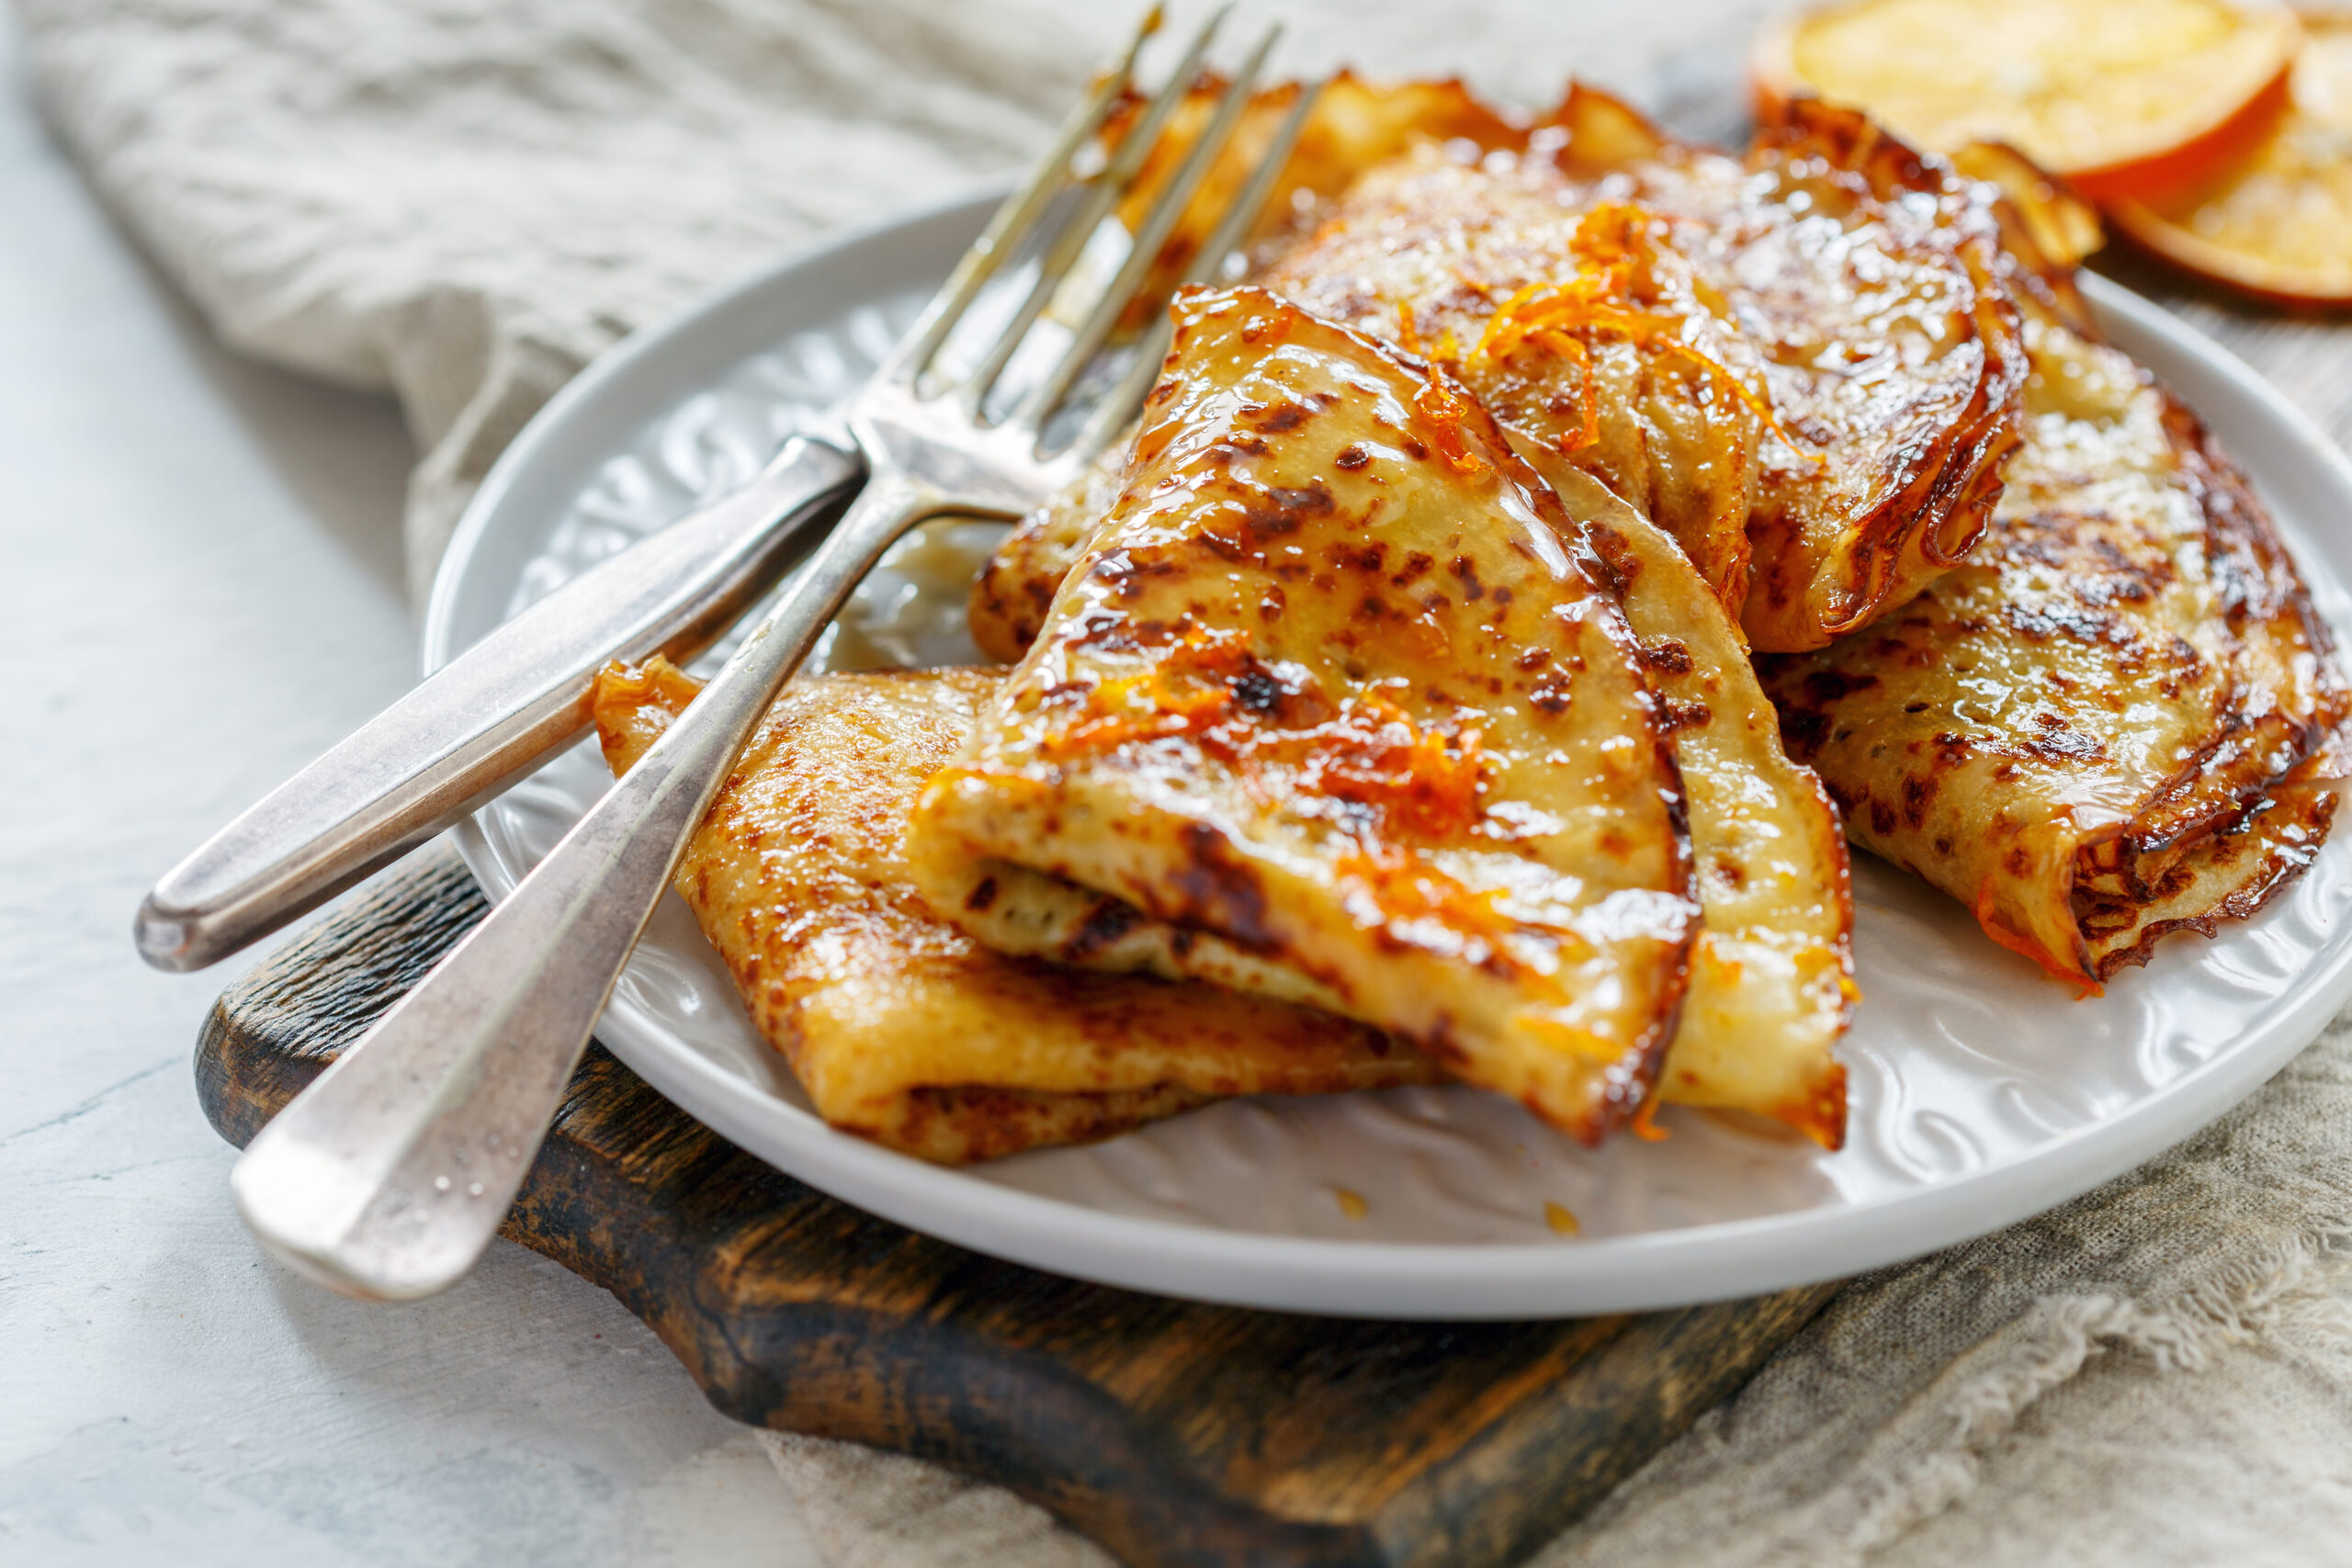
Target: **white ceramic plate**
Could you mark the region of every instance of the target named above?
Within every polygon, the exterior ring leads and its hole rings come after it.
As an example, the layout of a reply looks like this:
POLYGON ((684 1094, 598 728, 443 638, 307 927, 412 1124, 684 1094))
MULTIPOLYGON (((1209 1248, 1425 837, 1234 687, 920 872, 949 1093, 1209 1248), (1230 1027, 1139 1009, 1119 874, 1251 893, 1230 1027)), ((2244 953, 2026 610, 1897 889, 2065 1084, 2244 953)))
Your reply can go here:
MULTIPOLYGON (((681 902, 667 900, 620 986, 598 1036, 662 1092, 743 1147, 859 1207, 978 1250, 1107 1283, 1261 1307, 1379 1316, 1487 1318, 1651 1308, 1754 1293, 1892 1263, 2019 1220, 2123 1171, 2220 1115, 2307 1043, 2352 991, 2352 843, 2343 843, 2260 917, 2210 942, 2181 938, 2088 1003, 1984 939, 1963 910, 1909 877, 1857 857, 1857 946, 1863 1006, 1840 1054, 1851 1070, 1851 1140, 1839 1155, 1669 1109, 1664 1143, 1623 1137, 1585 1151, 1500 1099, 1461 1088, 1221 1104, 1089 1148, 1041 1151, 965 1171, 937 1168, 827 1129, 758 1035, 681 902), (1548 1203, 1579 1220, 1572 1237, 1546 1224, 1548 1203)), ((562 579, 744 479, 777 443, 868 370, 986 218, 981 199, 865 232, 776 267, 627 343, 566 389, 507 452, 467 515, 438 578, 424 638, 428 671, 562 579)), ((2241 362, 2145 301, 2094 277, 2088 289, 2115 341, 2166 378, 2247 466, 2285 529, 2331 623, 2350 626, 2352 465, 2241 362)), ((960 631, 960 578, 994 531, 966 525, 915 547, 864 589, 833 660, 951 662, 975 657, 960 631)), ((503 897, 607 782, 592 748, 576 749, 458 830, 461 852, 492 897, 503 897)))

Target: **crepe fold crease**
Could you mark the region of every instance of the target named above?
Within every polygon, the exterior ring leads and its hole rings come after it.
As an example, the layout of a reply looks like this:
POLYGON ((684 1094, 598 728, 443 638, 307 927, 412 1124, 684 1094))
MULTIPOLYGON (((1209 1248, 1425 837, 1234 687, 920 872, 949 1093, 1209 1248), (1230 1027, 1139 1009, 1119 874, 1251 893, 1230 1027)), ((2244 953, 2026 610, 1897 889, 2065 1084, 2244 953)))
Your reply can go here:
MULTIPOLYGON (((990 671, 947 670, 828 675, 794 683, 774 706, 691 842, 675 881, 764 1036, 784 1054, 816 1110, 829 1123, 922 1158, 949 1163, 991 1158, 1036 1146, 1100 1139, 1228 1095, 1317 1093, 1434 1081, 1436 1067, 1406 1044, 1368 1027, 1256 997, 1143 977, 1077 972, 986 950, 933 914, 913 889, 903 855, 907 818, 922 782, 955 752, 1001 679, 990 671)), ((609 668, 598 680, 593 703, 600 740, 616 773, 626 772, 694 697, 698 683, 659 659, 642 669, 609 668)))

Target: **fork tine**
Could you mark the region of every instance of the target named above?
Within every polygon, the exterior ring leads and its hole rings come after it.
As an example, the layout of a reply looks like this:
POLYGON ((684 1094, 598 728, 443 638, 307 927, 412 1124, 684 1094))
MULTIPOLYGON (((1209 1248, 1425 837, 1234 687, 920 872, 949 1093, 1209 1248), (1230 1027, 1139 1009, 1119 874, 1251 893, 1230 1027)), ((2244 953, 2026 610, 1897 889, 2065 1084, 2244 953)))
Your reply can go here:
POLYGON ((1245 240, 1288 162, 1329 79, 1302 85, 1298 98, 1277 130, 1258 166, 1250 175, 1204 247, 1194 255, 1182 280, 1182 285, 1205 281, 1245 240))
POLYGON ((1212 120, 1159 196, 1138 229, 1127 258, 1091 310, 1052 373, 1024 399, 1007 424, 1039 433, 1125 310, 1199 186, 1237 130, 1264 64, 1282 30, 1279 25, 1269 28, 1228 87, 1212 120))
POLYGON ((1228 3, 1211 15, 1144 114, 1119 144, 1107 166, 1091 181, 1083 204, 1059 231, 1040 265, 1039 275, 1022 304, 999 336, 994 346, 962 384, 963 401, 975 419, 989 392, 1112 207, 1124 195, 1175 112, 1184 100, 1218 28, 1234 7, 1228 3))
MULTIPOLYGON (((1271 195, 1326 84, 1326 79, 1303 85, 1298 99, 1275 133, 1264 155, 1209 240, 1190 264, 1179 286, 1207 281, 1246 238, 1271 195)), ((1172 322, 1163 310, 1139 343, 1119 383, 1096 404, 1076 441, 1059 460, 1080 464, 1090 461, 1123 431, 1159 376, 1172 331, 1172 322)))
POLYGON ((924 310, 923 315, 885 367, 885 375, 910 378, 922 373, 989 278, 1015 250, 1069 178, 1069 165, 1079 149, 1092 138, 1117 101, 1133 83, 1135 65, 1144 45, 1163 25, 1164 6, 1156 3, 1148 7, 1121 59, 1064 121, 1050 147, 993 215, 988 226, 924 310))

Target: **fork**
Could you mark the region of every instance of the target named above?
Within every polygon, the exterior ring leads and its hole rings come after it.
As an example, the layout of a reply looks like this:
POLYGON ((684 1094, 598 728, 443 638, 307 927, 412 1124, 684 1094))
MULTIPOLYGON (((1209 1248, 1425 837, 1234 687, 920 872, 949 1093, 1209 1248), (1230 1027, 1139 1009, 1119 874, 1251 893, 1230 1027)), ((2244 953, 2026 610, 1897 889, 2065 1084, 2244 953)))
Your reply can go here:
MULTIPOLYGON (((1162 92, 1069 211, 1069 166, 1125 90, 1116 72, 1070 117, 1047 156, 1009 199, 871 381, 846 406, 846 423, 867 472, 863 491, 770 610, 678 719, 488 918, 255 1137, 232 1171, 232 1187, 244 1220, 273 1251, 314 1281, 365 1299, 413 1300, 448 1287, 478 1259, 511 1204, 617 978, 703 816, 770 705, 860 580, 909 526, 936 515, 1017 518, 1067 484, 1129 423, 1159 370, 1169 331, 1164 311, 1091 410, 1071 400, 1241 117, 1280 29, 1268 29, 1225 90, 1204 130, 1154 197, 1124 263, 1086 310, 1054 365, 1026 389, 1006 385, 1012 409, 991 423, 985 411, 1024 337, 1085 250, 1086 232, 1125 191, 1203 59, 1222 13, 1205 24, 1162 92), (1041 251, 1040 273, 1018 309, 966 376, 948 375, 939 360, 985 286, 1012 257, 1041 251), (1076 438, 1049 452, 1046 434, 1071 423, 1076 438)), ((1185 282, 1203 280, 1241 243, 1294 145, 1317 94, 1302 91, 1253 172, 1195 257, 1185 282)))
MULTIPOLYGON (((178 973, 209 965, 266 936, 398 858, 532 773, 587 728, 594 672, 612 660, 637 663, 659 653, 683 665, 702 652, 752 606, 835 520, 867 476, 863 458, 833 440, 796 434, 749 483, 698 508, 560 586, 507 620, 215 834, 159 879, 141 904, 132 928, 140 954, 153 966, 178 973)), ((1132 81, 1136 58, 1159 21, 1155 9, 1021 191, 1024 204, 1050 197, 1073 153, 1132 81)), ((1161 129, 1176 96, 1163 95, 1160 116, 1121 144, 1088 207, 1065 229, 1064 244, 1091 232, 1161 129)), ((1016 345, 1043 302, 1035 290, 1003 338, 1016 345)), ((1001 257, 1009 231, 990 231, 989 255, 1001 257)), ((1203 37, 1177 74, 1197 64, 1203 37)), ((819 419, 827 431, 839 425, 838 410, 819 419)), ((1035 211, 1025 204, 1007 210, 1004 220, 1035 211)))

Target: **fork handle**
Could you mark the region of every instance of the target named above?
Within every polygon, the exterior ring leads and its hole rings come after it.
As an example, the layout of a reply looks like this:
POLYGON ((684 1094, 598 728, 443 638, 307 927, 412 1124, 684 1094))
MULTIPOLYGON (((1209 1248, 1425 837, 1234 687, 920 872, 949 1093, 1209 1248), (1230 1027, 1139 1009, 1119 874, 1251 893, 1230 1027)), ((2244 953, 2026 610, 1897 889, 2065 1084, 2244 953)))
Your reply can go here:
POLYGON ((445 1289, 473 1265, 508 1209, 619 974, 699 823, 768 705, 861 578, 907 525, 945 509, 937 491, 888 473, 877 475, 741 648, 667 731, 475 931, 254 1138, 232 1172, 232 1189, 246 1222, 275 1252, 312 1279, 350 1294, 386 1300, 413 1299, 445 1289))
POLYGON ((133 929, 140 952, 155 967, 180 972, 208 965, 284 925, 398 857, 514 783, 586 728, 592 677, 607 660, 665 654, 681 662, 706 649, 765 589, 865 475, 863 457, 796 436, 750 485, 695 512, 574 579, 500 626, 216 834, 158 883, 142 903, 133 929))

